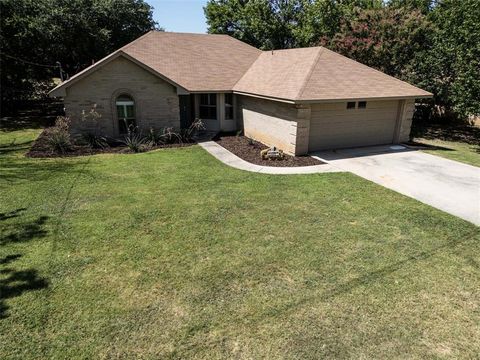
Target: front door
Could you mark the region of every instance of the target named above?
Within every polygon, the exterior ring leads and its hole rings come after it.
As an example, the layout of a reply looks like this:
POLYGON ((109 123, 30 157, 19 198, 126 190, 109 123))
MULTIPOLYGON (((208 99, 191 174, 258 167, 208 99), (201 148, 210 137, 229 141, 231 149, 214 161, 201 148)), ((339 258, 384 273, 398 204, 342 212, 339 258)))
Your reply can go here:
POLYGON ((189 95, 179 95, 180 118, 180 122, 181 128, 188 128, 191 124, 192 120, 191 103, 191 96, 189 95))

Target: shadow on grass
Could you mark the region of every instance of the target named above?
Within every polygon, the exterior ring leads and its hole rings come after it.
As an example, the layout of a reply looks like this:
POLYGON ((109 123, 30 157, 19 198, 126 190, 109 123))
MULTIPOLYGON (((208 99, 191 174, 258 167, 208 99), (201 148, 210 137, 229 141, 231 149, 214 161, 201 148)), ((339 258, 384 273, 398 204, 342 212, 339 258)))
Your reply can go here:
MULTIPOLYGON (((83 161, 73 160, 61 158, 62 159, 37 159, 31 158, 10 156, 4 153, 2 155, 2 150, 0 147, 0 166, 2 170, 0 172, 0 188, 2 181, 9 185, 23 180, 38 181, 56 177, 63 174, 81 171, 83 175, 93 175, 84 167, 88 162, 88 158, 83 161)), ((27 146, 24 148, 8 149, 11 153, 22 150, 28 150, 27 146)))
POLYGON ((422 124, 414 124, 412 128, 412 136, 422 138, 429 140, 438 140, 467 143, 471 145, 476 145, 480 147, 480 127, 465 125, 451 125, 429 124, 430 125, 422 124))
MULTIPOLYGON (((7 317, 8 306, 4 300, 20 296, 26 292, 43 289, 48 287, 48 281, 39 275, 37 270, 33 269, 25 269, 21 270, 15 269, 10 266, 23 256, 20 254, 16 253, 0 258, 0 319, 7 317)), ((4 246, 22 242, 26 242, 46 236, 47 232, 44 228, 49 216, 40 216, 33 220, 24 220, 18 221, 25 211, 25 208, 21 208, 5 213, 0 213, 1 230, 0 235, 0 246, 4 246)))

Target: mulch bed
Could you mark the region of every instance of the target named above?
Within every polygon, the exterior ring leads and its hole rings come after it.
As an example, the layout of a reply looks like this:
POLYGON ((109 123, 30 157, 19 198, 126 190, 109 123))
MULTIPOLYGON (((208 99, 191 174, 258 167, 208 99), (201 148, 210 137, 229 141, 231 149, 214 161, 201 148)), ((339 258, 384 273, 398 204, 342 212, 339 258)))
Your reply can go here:
POLYGON ((285 155, 284 160, 263 160, 260 155, 260 151, 269 148, 262 143, 250 139, 244 136, 226 135, 221 134, 214 139, 217 143, 242 159, 254 164, 266 166, 279 167, 292 167, 307 166, 320 165, 325 163, 309 156, 295 156, 285 155))
MULTIPOLYGON (((44 158, 65 157, 86 156, 90 155, 112 153, 122 154, 135 153, 121 143, 113 143, 108 147, 101 149, 96 149, 86 145, 74 144, 68 153, 59 153, 52 151, 48 143, 47 138, 50 128, 45 128, 35 141, 30 149, 27 153, 26 156, 34 158, 44 158)), ((152 146, 148 151, 164 148, 170 148, 185 147, 193 145, 195 143, 175 143, 177 144, 172 144, 152 146)))

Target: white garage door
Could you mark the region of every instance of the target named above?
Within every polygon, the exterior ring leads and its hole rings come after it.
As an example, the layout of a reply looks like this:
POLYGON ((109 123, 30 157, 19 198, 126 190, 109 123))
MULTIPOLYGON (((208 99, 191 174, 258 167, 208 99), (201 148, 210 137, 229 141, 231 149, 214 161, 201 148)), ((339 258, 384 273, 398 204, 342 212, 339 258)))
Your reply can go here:
POLYGON ((347 103, 313 104, 312 108, 309 138, 309 151, 338 148, 387 144, 392 143, 394 137, 398 107, 399 101, 366 101, 366 108, 359 108, 359 102, 355 102, 355 107, 347 110, 347 103))

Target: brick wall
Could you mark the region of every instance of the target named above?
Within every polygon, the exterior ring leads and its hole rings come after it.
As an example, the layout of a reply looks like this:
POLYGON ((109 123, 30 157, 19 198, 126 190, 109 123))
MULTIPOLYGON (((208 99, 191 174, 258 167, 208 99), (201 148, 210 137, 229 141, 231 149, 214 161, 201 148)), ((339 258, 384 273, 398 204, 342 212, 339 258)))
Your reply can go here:
POLYGON ((93 131, 96 125, 91 120, 83 121, 81 116, 83 109, 87 112, 92 108, 93 104, 97 104, 97 110, 102 116, 99 122, 99 129, 102 134, 113 137, 118 137, 118 122, 116 114, 115 100, 117 96, 124 93, 134 97, 137 125, 146 131, 151 128, 160 129, 164 127, 180 127, 179 108, 179 100, 174 86, 159 78, 124 57, 118 57, 68 88, 64 99, 66 115, 70 117, 72 124, 72 133, 79 133, 93 131))
POLYGON ((245 136, 252 138, 269 146, 276 146, 287 153, 299 155, 308 152, 308 136, 309 114, 309 107, 300 108, 296 105, 275 101, 246 96, 237 96, 237 118, 244 130, 245 136))

